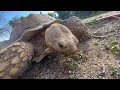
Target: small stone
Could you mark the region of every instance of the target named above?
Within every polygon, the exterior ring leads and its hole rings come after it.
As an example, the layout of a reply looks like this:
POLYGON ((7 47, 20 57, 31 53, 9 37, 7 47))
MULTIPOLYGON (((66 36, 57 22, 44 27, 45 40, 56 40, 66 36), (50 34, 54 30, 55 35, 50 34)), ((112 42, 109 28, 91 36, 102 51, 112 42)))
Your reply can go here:
POLYGON ((0 75, 0 77, 3 77, 5 73, 6 72, 1 72, 0 75))
POLYGON ((74 74, 75 74, 75 71, 71 72, 74 74))
POLYGON ((19 69, 18 67, 15 67, 10 70, 10 75, 14 76, 18 73, 19 69))
POLYGON ((16 64, 20 63, 21 60, 20 59, 17 55, 16 58, 15 56, 11 62, 11 64, 16 64))
POLYGON ((69 70, 69 73, 71 73, 73 72, 69 70))
POLYGON ((28 55, 27 54, 26 52, 21 52, 20 54, 20 58, 22 58, 28 55))
POLYGON ((24 56, 26 57, 23 57, 22 61, 24 62, 28 60, 28 56, 24 56))
POLYGON ((116 46, 112 46, 111 49, 114 49, 115 47, 116 46))
POLYGON ((0 72, 4 71, 9 65, 9 62, 2 62, 4 63, 0 63, 0 72))

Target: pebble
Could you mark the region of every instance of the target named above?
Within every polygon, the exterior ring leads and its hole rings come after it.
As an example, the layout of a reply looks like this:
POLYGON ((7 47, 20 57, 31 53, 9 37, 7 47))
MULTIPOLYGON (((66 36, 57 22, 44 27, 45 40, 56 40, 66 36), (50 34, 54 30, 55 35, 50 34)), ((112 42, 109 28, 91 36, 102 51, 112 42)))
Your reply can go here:
POLYGON ((68 72, 71 74, 73 72, 69 70, 68 72))

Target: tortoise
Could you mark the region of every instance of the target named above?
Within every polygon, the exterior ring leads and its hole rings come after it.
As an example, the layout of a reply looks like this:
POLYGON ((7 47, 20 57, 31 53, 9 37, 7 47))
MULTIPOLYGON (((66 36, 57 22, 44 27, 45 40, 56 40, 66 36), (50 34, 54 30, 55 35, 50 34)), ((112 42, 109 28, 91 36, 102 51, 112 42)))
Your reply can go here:
POLYGON ((82 23, 80 18, 75 16, 73 16, 69 18, 64 20, 58 19, 56 19, 48 15, 44 14, 30 14, 21 21, 17 22, 14 27, 11 33, 10 40, 9 39, 10 45, 8 45, 0 51, 0 78, 3 79, 12 79, 17 78, 27 69, 28 65, 27 63, 31 60, 38 62, 39 62, 47 55, 53 53, 60 52, 65 54, 68 55, 74 54, 78 49, 77 47, 78 43, 85 39, 87 37, 89 37, 88 32, 88 28, 82 23))

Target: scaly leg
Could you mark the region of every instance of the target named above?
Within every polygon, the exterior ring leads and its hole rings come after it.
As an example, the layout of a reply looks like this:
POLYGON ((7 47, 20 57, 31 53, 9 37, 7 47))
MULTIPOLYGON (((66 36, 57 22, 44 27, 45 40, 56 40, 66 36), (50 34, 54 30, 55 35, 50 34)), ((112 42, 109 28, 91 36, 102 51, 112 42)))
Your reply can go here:
POLYGON ((43 52, 40 56, 33 59, 33 61, 38 62, 40 62, 43 58, 49 54, 51 54, 57 52, 55 50, 51 48, 48 48, 44 51, 43 52))
POLYGON ((6 48, 0 51, 0 78, 3 79, 11 79, 18 78, 18 77, 23 71, 27 69, 27 63, 30 59, 31 60, 32 57, 34 53, 34 48, 32 44, 27 42, 16 42, 12 44, 11 45, 6 47, 6 48))

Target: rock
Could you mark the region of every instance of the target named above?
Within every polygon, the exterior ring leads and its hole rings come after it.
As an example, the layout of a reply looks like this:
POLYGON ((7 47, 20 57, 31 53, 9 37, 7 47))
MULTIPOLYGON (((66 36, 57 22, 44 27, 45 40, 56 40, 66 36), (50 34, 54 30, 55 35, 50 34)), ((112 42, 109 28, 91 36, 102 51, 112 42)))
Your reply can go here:
POLYGON ((73 72, 69 70, 69 73, 71 73, 73 72))

